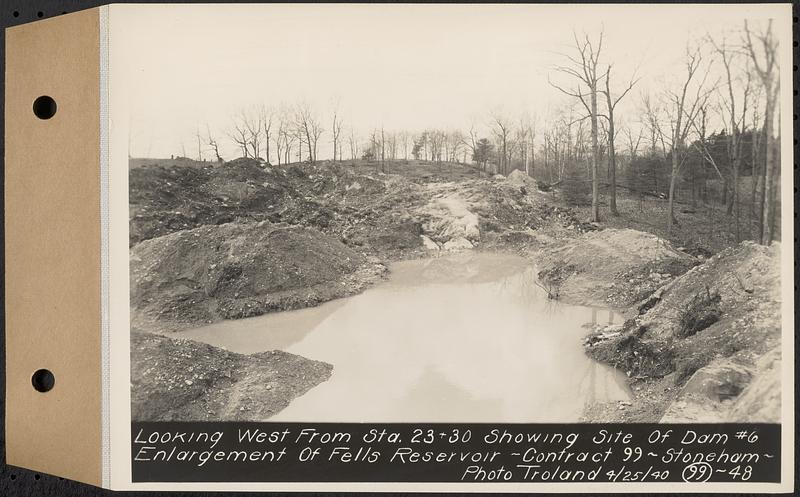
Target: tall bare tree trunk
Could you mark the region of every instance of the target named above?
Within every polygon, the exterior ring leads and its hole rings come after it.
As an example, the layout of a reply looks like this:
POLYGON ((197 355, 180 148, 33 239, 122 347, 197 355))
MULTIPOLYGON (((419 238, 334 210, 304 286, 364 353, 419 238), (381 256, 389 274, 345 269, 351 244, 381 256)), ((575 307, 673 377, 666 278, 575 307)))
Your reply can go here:
MULTIPOLYGON (((754 223, 758 226, 758 219, 755 217, 761 212, 757 208, 757 197, 756 195, 761 179, 760 169, 758 165, 760 153, 759 155, 760 144, 758 127, 754 125, 751 136, 751 180, 750 207, 749 236, 753 237, 752 228, 754 223)), ((757 230, 760 238, 760 226, 757 230)))
POLYGON ((761 244, 768 245, 772 242, 773 235, 771 217, 772 219, 773 200, 774 152, 773 123, 773 102, 768 102, 766 107, 765 116, 765 126, 764 135, 766 139, 766 153, 763 184, 764 196, 762 214, 762 223, 761 244))
POLYGON ((739 194, 739 174, 740 160, 738 156, 737 156, 734 162, 733 173, 733 203, 735 211, 736 233, 736 240, 738 244, 741 241, 740 226, 740 217, 739 194))
POLYGON ((614 137, 614 126, 613 109, 609 116, 609 146, 608 157, 609 165, 610 187, 609 207, 610 211, 613 216, 619 216, 616 203, 616 159, 614 137))
POLYGON ((669 188, 668 213, 668 219, 667 230, 671 235, 674 219, 674 208, 675 190, 675 186, 678 174, 679 166, 677 154, 677 151, 673 151, 672 158, 672 169, 669 188))
POLYGON ((599 147, 598 146, 598 130, 597 107, 597 89, 595 85, 591 89, 591 124, 592 146, 591 162, 592 182, 592 222, 599 222, 599 189, 598 166, 599 147))

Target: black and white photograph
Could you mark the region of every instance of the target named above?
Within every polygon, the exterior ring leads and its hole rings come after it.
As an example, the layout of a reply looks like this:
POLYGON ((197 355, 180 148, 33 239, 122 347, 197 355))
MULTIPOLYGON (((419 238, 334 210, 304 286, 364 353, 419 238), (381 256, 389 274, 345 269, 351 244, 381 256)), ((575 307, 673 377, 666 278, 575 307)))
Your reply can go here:
POLYGON ((695 3, 119 3, 75 2, 69 10, 51 9, 56 0, 38 0, 0 12, 4 30, 4 154, 4 425, 0 493, 65 494, 88 485, 114 491, 380 493, 786 493, 795 487, 795 248, 796 50, 791 3, 695 3))
POLYGON ((782 228, 792 215, 791 162, 782 119, 791 113, 784 54, 792 35, 761 6, 623 5, 596 6, 544 5, 246 5, 127 9, 124 28, 113 32, 111 66, 127 82, 123 94, 127 111, 128 145, 131 421, 199 421, 527 423, 782 423, 784 342, 793 336, 784 325, 782 285, 793 271, 782 228))

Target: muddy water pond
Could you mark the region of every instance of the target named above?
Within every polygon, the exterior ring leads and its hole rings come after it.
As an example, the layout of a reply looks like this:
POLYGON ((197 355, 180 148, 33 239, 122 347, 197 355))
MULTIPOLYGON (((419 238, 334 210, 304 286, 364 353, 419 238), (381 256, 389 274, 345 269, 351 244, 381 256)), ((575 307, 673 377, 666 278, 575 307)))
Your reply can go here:
POLYGON ((332 378, 298 398, 270 420, 298 421, 459 422, 577 422, 588 403, 628 399, 624 374, 588 359, 581 348, 582 339, 593 324, 619 323, 621 318, 609 311, 568 305, 548 299, 544 291, 535 284, 535 267, 523 258, 507 255, 473 253, 394 263, 388 280, 356 296, 329 302, 314 308, 219 323, 181 333, 182 337, 194 339, 241 353, 279 349, 334 365, 332 378))

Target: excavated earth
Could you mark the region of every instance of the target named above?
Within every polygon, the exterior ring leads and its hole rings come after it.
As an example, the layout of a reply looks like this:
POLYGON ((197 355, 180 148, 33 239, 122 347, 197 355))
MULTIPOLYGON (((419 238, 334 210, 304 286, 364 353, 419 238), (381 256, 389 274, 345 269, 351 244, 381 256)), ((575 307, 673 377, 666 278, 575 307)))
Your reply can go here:
POLYGON ((586 421, 774 420, 780 409, 779 385, 780 301, 777 291, 779 246, 764 247, 745 242, 706 260, 651 234, 628 229, 607 229, 581 219, 550 190, 544 191, 522 171, 489 178, 473 167, 400 161, 385 163, 330 163, 270 166, 248 158, 219 164, 149 162, 130 169, 132 355, 134 419, 265 419, 331 374, 331 366, 277 351, 243 356, 198 343, 157 335, 217 321, 305 307, 357 293, 385 276, 388 262, 411 257, 434 257, 444 252, 466 250, 510 251, 529 257, 538 266, 540 281, 556 299, 617 310, 627 318, 624 325, 593 329, 585 344, 587 354, 627 373, 635 399, 631 404, 597 404, 585 412, 586 421))
POLYGON ((354 251, 339 241, 310 228, 259 221, 207 226, 181 231, 139 243, 132 248, 130 258, 132 327, 152 331, 173 331, 226 319, 235 319, 259 315, 268 312, 313 306, 325 301, 355 293, 384 274, 386 267, 375 259, 354 251))
POLYGON ((560 284, 560 299, 618 308, 628 318, 623 325, 600 326, 586 339, 585 348, 591 357, 620 369, 629 377, 635 400, 630 404, 595 405, 584 414, 587 421, 680 422, 756 421, 780 422, 781 331, 780 266, 780 243, 766 247, 747 241, 727 249, 702 262, 673 248, 662 240, 640 232, 609 229, 586 235, 570 245, 547 251, 540 275, 543 280, 560 284))
POLYGON ((190 340, 176 339, 149 333, 131 332, 131 346, 134 352, 131 371, 132 419, 139 421, 182 421, 225 420, 264 421, 284 408, 294 399, 330 377, 333 367, 329 364, 308 359, 281 351, 271 351, 248 355, 238 354, 190 340))

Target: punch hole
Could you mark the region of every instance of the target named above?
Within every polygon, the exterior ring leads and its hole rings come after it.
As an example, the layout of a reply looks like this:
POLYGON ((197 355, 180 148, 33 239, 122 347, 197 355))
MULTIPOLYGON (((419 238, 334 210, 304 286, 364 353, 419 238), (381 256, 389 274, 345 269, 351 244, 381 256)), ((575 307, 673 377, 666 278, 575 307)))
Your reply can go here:
POLYGON ((51 390, 54 386, 55 382, 55 378, 52 372, 46 369, 38 369, 33 375, 31 380, 34 388, 36 390, 39 392, 47 392, 51 390))
POLYGON ((14 19, 15 18, 19 17, 19 11, 13 11, 12 15, 13 15, 14 19))
POLYGON ((46 120, 52 118, 55 114, 57 110, 57 105, 55 101, 52 97, 44 95, 36 98, 33 104, 33 112, 39 119, 46 120))

